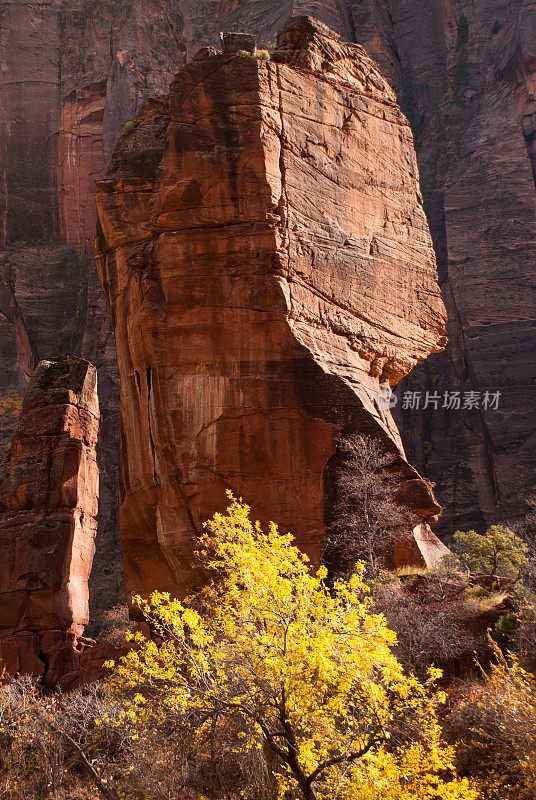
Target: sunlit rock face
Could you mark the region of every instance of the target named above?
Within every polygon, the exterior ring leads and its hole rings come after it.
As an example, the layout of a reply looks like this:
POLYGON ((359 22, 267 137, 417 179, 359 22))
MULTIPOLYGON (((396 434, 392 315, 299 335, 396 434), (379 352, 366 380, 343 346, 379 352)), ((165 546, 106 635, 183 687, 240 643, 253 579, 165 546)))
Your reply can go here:
POLYGON ((429 223, 435 247, 443 299, 447 308, 449 345, 443 354, 421 364, 400 387, 400 400, 405 391, 421 393, 420 409, 395 414, 408 456, 420 472, 436 484, 436 494, 445 510, 435 530, 448 536, 457 529, 476 528, 483 532, 491 523, 518 521, 527 511, 526 499, 536 484, 536 438, 534 434, 536 383, 531 365, 536 357, 536 244, 536 5, 534 0, 288 0, 227 1, 220 28, 253 31, 263 43, 271 41, 282 14, 310 13, 328 24, 344 38, 362 44, 401 99, 414 128, 429 223), (444 393, 478 392, 481 402, 487 392, 500 392, 499 408, 442 408, 444 393), (462 48, 457 26, 467 24, 466 92, 462 98, 455 91, 455 74, 460 74, 462 48), (442 397, 440 408, 423 408, 426 391, 442 397))
POLYGON ((0 462, 0 659, 9 672, 43 673, 48 664, 48 658, 60 642, 69 644, 72 650, 88 621, 88 580, 93 559, 98 501, 98 473, 96 450, 99 421, 96 370, 91 364, 80 359, 43 360, 37 367, 25 397, 17 429, 10 448, 0 462))
POLYGON ((389 413, 377 407, 378 389, 395 382, 419 360, 444 346, 444 311, 437 285, 434 254, 420 196, 411 133, 384 78, 359 46, 343 44, 327 27, 303 17, 290 21, 278 38, 278 49, 269 63, 240 52, 224 55, 204 50, 176 76, 165 99, 148 102, 116 150, 108 178, 97 185, 98 226, 97 262, 114 321, 121 386, 121 523, 128 593, 160 588, 186 592, 200 579, 192 559, 192 537, 209 515, 224 505, 227 487, 247 499, 261 519, 274 518, 316 562, 333 501, 326 479, 342 435, 370 433, 396 455, 402 498, 415 510, 417 521, 433 518, 439 509, 428 486, 405 461, 399 435, 389 413))

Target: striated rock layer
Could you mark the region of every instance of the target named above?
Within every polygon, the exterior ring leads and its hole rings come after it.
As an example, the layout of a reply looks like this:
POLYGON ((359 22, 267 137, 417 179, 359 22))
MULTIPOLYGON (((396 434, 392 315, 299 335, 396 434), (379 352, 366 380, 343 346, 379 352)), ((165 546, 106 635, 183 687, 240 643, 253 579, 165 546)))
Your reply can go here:
MULTIPOLYGON (((425 362, 400 386, 400 401, 405 391, 422 393, 419 410, 397 409, 396 417, 407 452, 419 471, 435 482, 437 495, 445 510, 437 530, 449 534, 457 528, 477 527, 481 531, 494 522, 518 520, 527 511, 526 498, 536 485, 535 384, 533 364, 536 356, 536 277, 535 262, 536 220, 536 2, 529 0, 293 0, 293 10, 307 10, 327 22, 344 37, 363 45, 396 90, 414 132, 427 214, 436 251, 442 295, 448 312, 448 347, 443 354, 425 362), (476 393, 481 408, 442 408, 445 392, 476 393), (499 409, 481 407, 486 392, 500 392, 499 409), (423 409, 426 392, 441 397, 440 407, 423 409)), ((226 19, 231 26, 252 25, 264 42, 271 39, 276 11, 289 4, 257 1, 237 4, 226 19)))
POLYGON ((88 621, 88 580, 93 559, 98 499, 98 471, 96 459, 96 446, 99 422, 96 369, 81 358, 40 362, 32 378, 22 409, 17 430, 10 448, 0 463, 0 659, 11 674, 21 671, 38 673, 59 668, 50 662, 62 649, 73 650, 88 621))
POLYGON ((0 4, 0 250, 0 448, 11 440, 18 405, 38 361, 70 353, 88 359, 98 367, 102 427, 99 456, 101 470, 100 545, 95 560, 93 599, 114 604, 122 594, 113 565, 121 560, 115 530, 116 425, 118 393, 113 340, 98 278, 90 258, 95 218, 93 180, 102 176, 120 131, 149 94, 165 92, 172 76, 201 45, 218 45, 220 29, 255 32, 261 46, 270 43, 288 15, 307 12, 326 22, 346 39, 362 44, 398 93, 416 135, 427 208, 449 320, 449 347, 444 354, 414 371, 405 389, 427 392, 501 390, 500 411, 404 411, 397 419, 408 454, 421 473, 436 482, 437 496, 446 508, 438 529, 448 531, 522 516, 527 492, 536 484, 534 418, 536 384, 531 366, 535 355, 534 251, 536 210, 535 0, 141 0, 134 4, 129 0, 21 0, 0 4), (467 16, 469 89, 456 103, 453 91, 455 66, 459 61, 457 24, 467 16))
MULTIPOLYGON (((295 534, 299 545, 316 561, 333 506, 329 476, 336 467, 338 439, 357 431, 370 433, 396 455, 401 497, 414 511, 416 523, 434 519, 439 509, 431 491, 405 459, 398 432, 389 413, 378 407, 378 389, 398 381, 418 360, 443 348, 445 318, 436 278, 434 252, 421 202, 411 132, 388 85, 360 46, 342 44, 330 29, 303 16, 287 23, 272 61, 266 63, 244 53, 201 52, 174 79, 167 98, 146 102, 132 130, 122 136, 106 180, 97 183, 97 262, 114 321, 121 389, 120 517, 128 594, 158 588, 187 592, 199 578, 192 564, 192 536, 204 519, 224 504, 226 487, 247 499, 262 519, 273 518, 295 534)), ((420 529, 419 542, 431 542, 430 534, 420 529)))
POLYGON ((426 27, 434 36, 422 36, 425 3, 406 0, 390 0, 395 35, 406 65, 406 91, 408 108, 419 143, 419 158, 427 199, 427 210, 437 252, 440 281, 449 319, 447 350, 411 375, 402 391, 476 392, 481 406, 474 409, 401 412, 400 424, 405 442, 416 463, 437 486, 437 494, 445 508, 439 530, 449 532, 474 526, 480 530, 497 521, 513 522, 527 512, 525 500, 536 485, 536 384, 534 366, 536 355, 536 15, 535 0, 514 0, 438 3, 435 14, 428 9, 426 27), (500 392, 499 408, 484 408, 482 401, 486 392, 500 392), (414 75, 414 93, 407 93, 409 67, 414 75), (466 23, 466 43, 463 49, 458 31, 466 23))

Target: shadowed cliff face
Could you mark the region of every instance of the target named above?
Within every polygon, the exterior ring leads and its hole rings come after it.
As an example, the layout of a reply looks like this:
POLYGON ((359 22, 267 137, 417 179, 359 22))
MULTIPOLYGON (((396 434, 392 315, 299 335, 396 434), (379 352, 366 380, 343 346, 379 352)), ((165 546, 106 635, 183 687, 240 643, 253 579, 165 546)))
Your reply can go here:
POLYGON ((440 524, 445 531, 477 524, 481 528, 497 520, 513 520, 524 512, 523 501, 535 481, 536 440, 535 431, 536 388, 534 366, 536 354, 536 193, 533 174, 534 158, 533 141, 536 81, 536 4, 532 2, 458 2, 436 7, 435 37, 423 37, 417 33, 418 5, 400 2, 390 4, 399 51, 404 58, 406 94, 413 67, 413 99, 407 110, 412 115, 429 218, 435 242, 441 286, 449 317, 447 351, 416 372, 404 383, 403 390, 480 392, 501 391, 499 410, 402 412, 398 419, 409 453, 425 474, 437 483, 437 492, 446 510, 440 524))
POLYGON ((405 460, 400 439, 389 413, 377 408, 378 389, 396 381, 420 359, 444 346, 444 313, 436 280, 435 260, 419 193, 411 133, 396 104, 394 94, 361 47, 343 44, 324 26, 301 17, 286 25, 271 63, 242 54, 198 56, 177 75, 165 100, 146 103, 132 129, 121 138, 107 179, 96 186, 99 223, 97 261, 114 320, 121 387, 121 525, 128 591, 143 594, 156 587, 187 593, 199 578, 192 566, 192 537, 207 517, 224 504, 226 487, 246 497, 262 520, 273 518, 295 534, 298 544, 318 563, 329 500, 324 491, 324 472, 342 433, 369 432, 395 454, 400 484, 419 521, 433 517, 439 510, 429 489, 405 460))

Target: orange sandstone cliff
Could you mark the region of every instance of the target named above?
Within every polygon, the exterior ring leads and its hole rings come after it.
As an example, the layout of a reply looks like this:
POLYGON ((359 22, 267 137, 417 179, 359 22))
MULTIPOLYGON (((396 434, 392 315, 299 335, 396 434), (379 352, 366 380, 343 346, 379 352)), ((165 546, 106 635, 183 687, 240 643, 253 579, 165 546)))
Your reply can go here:
POLYGON ((212 0, 15 0, 0 4, 0 278, 0 449, 10 444, 18 405, 38 361, 71 354, 90 360, 99 371, 101 493, 96 555, 92 575, 92 619, 98 626, 106 609, 122 598, 116 525, 116 500, 118 391, 114 339, 91 252, 95 215, 92 182, 103 176, 119 133, 147 96, 165 92, 171 78, 202 45, 218 45, 219 31, 240 30, 256 34, 260 46, 267 45, 290 14, 309 13, 329 24, 342 38, 362 44, 395 90, 412 125, 419 159, 425 204, 436 253, 443 298, 449 313, 447 351, 422 363, 400 385, 402 390, 437 393, 501 391, 499 410, 431 408, 399 412, 397 418, 406 451, 420 473, 436 483, 436 494, 445 510, 436 529, 448 535, 457 528, 484 530, 492 522, 517 520, 526 512, 525 499, 535 483, 534 410, 536 406, 534 297, 535 293, 536 159, 535 133, 536 3, 530 0, 212 0), (457 29, 465 17, 467 24, 465 75, 457 29))
MULTIPOLYGON (((428 485, 406 461, 396 425, 376 400, 380 389, 398 381, 422 358, 445 347, 445 316, 437 282, 434 252, 422 206, 411 132, 390 88, 361 46, 344 44, 327 27, 304 16, 290 21, 278 38, 278 48, 269 63, 244 52, 220 54, 211 47, 202 51, 175 77, 166 98, 148 101, 118 144, 107 179, 97 183, 97 264, 112 313, 121 386, 120 517, 128 595, 157 588, 187 592, 200 578, 192 562, 192 537, 205 519, 224 504, 226 487, 247 499, 261 519, 275 518, 316 561, 334 504, 327 477, 338 458, 338 440, 357 431, 372 434, 395 454, 401 497, 414 512, 416 527, 436 518, 439 508, 428 485)), ((428 547, 439 545, 427 530, 428 547)))
POLYGON ((57 673, 70 668, 80 635, 88 621, 88 580, 93 557, 98 499, 98 469, 96 459, 96 448, 99 420, 96 369, 82 358, 40 362, 32 378, 11 446, 0 462, 0 659, 9 672, 57 673), (58 659, 64 662, 63 668, 58 665, 58 659))

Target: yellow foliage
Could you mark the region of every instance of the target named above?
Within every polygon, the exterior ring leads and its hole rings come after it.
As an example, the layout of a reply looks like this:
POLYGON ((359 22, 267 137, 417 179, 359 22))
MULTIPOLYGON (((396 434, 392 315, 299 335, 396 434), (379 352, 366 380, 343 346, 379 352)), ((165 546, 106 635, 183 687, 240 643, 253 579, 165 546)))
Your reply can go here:
POLYGON ((497 660, 481 684, 470 686, 453 711, 454 730, 463 742, 463 757, 467 764, 466 771, 473 775, 480 789, 480 796, 486 800, 532 800, 536 795, 536 678, 522 668, 514 656, 505 657, 495 643, 490 640, 497 660))
POLYGON ((236 732, 233 753, 238 754, 262 748, 271 754, 270 764, 281 797, 358 800, 474 800, 477 795, 468 782, 454 776, 454 751, 442 742, 435 707, 445 699, 431 687, 440 673, 432 669, 426 687, 405 672, 391 651, 396 638, 381 615, 374 613, 360 566, 350 580, 328 585, 324 567, 313 574, 305 556, 271 523, 267 533, 249 519, 249 507, 231 496, 227 514, 216 514, 207 524, 202 540, 202 555, 216 579, 196 598, 182 602, 156 591, 147 602, 135 597, 156 635, 152 641, 137 635, 138 643, 117 665, 110 680, 123 716, 135 733, 170 718, 186 718, 200 750, 205 746, 207 728, 223 723, 236 732))
POLYGON ((13 390, 12 390, 4 394, 0 394, 0 417, 6 414, 16 417, 20 413, 22 406, 23 398, 13 390))

